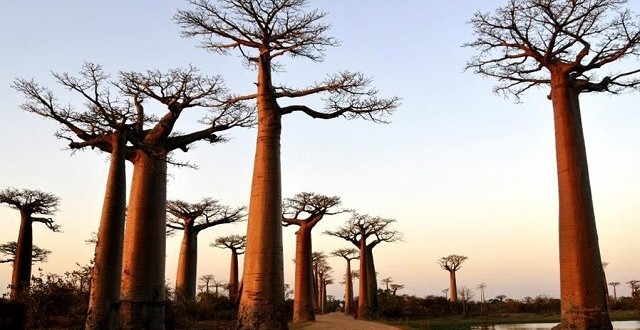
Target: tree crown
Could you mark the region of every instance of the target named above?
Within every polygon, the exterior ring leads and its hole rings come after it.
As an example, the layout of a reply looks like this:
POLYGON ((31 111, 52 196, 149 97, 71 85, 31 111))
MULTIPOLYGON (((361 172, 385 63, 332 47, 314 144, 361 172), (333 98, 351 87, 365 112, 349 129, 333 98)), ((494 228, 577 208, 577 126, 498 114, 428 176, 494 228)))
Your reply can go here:
POLYGON ((378 217, 374 217, 364 214, 359 214, 354 211, 346 224, 333 231, 325 231, 324 234, 344 239, 350 242, 356 246, 359 246, 361 240, 367 241, 370 236, 375 238, 366 245, 371 248, 383 242, 391 242, 402 241, 402 233, 396 230, 388 227, 397 220, 378 217))
POLYGON ((444 270, 451 271, 456 271, 460 269, 463 262, 468 259, 468 257, 463 255, 457 255, 453 254, 455 255, 451 255, 438 259, 437 262, 444 270))
POLYGON ((211 247, 224 248, 235 250, 238 254, 242 253, 241 250, 245 248, 246 244, 246 235, 231 235, 227 236, 217 237, 214 242, 210 244, 211 247))
MULTIPOLYGON (((12 241, 0 245, 0 252, 4 255, 3 259, 0 259, 0 263, 5 263, 14 262, 17 250, 17 242, 12 241)), ((45 249, 39 247, 34 245, 32 248, 32 264, 38 262, 47 262, 48 255, 53 251, 45 249)))
POLYGON ((7 204, 12 208, 26 213, 28 221, 44 223, 47 227, 53 231, 59 231, 60 226, 54 223, 53 218, 37 217, 33 216, 34 214, 49 215, 53 215, 58 210, 59 198, 55 195, 37 190, 8 188, 0 191, 0 204, 7 204))
POLYGON ((169 200, 166 207, 168 215, 166 226, 172 230, 184 230, 188 229, 197 232, 217 225, 241 222, 246 220, 246 207, 233 208, 219 203, 219 201, 209 198, 205 198, 197 203, 190 203, 179 200, 169 200))
POLYGON ((333 215, 349 211, 343 209, 339 209, 341 202, 339 197, 335 196, 328 196, 307 192, 303 192, 295 195, 294 197, 285 199, 283 203, 282 220, 284 226, 288 226, 294 224, 299 226, 306 224, 310 227, 314 226, 326 215, 333 215))
POLYGON ((574 83, 574 87, 578 92, 605 91, 616 93, 640 83, 640 68, 601 73, 603 67, 628 57, 637 57, 640 53, 640 23, 636 15, 622 7, 627 1, 623 0, 511 0, 506 6, 499 8, 493 13, 476 13, 470 21, 477 38, 463 46, 478 49, 478 54, 467 63, 466 68, 486 76, 497 78, 501 82, 494 88, 496 92, 513 95, 517 98, 524 92, 534 86, 550 84, 550 75, 563 74, 574 83))

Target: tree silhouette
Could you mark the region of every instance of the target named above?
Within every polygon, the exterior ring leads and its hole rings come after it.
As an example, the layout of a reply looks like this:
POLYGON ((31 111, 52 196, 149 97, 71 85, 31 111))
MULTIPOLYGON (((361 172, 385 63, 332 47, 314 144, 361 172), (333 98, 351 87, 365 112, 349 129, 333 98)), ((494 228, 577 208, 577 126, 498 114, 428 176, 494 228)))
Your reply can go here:
POLYGON ((485 283, 481 283, 476 286, 476 287, 479 291, 480 289, 480 297, 481 309, 481 313, 484 313, 485 295, 485 288, 487 287, 485 283))
POLYGON ((472 290, 466 287, 467 286, 462 286, 458 291, 458 295, 459 295, 463 305, 463 316, 466 316, 468 312, 468 303, 472 300, 475 295, 472 290))
POLYGON ((350 242, 355 246, 359 248, 360 256, 359 300, 358 303, 358 318, 368 319, 374 316, 377 312, 377 284, 375 268, 372 251, 374 247, 383 242, 393 242, 400 241, 402 236, 400 232, 388 227, 397 220, 371 216, 364 214, 359 214, 354 212, 345 225, 333 231, 325 231, 324 233, 328 235, 338 237, 350 242), (373 238, 368 242, 369 238, 373 238))
MULTIPOLYGON (((0 259, 0 263, 13 263, 17 254, 17 242, 12 241, 0 245, 0 253, 4 254, 4 259, 0 259)), ((52 252, 46 249, 41 248, 33 244, 32 249, 32 255, 31 257, 32 261, 32 265, 38 262, 47 262, 48 255, 52 252)))
POLYGON ((448 255, 450 256, 443 257, 437 260, 437 262, 443 269, 448 271, 450 275, 450 289, 451 295, 450 299, 452 303, 457 301, 457 292, 458 294, 456 279, 456 271, 460 269, 463 262, 469 258, 462 255, 448 255))
POLYGON ((206 275, 202 275, 199 279, 200 282, 203 283, 203 288, 208 294, 210 291, 210 286, 211 282, 215 279, 215 276, 212 274, 204 274, 206 275))
POLYGON ((345 294, 344 313, 349 314, 353 312, 353 285, 351 265, 351 260, 358 259, 359 257, 359 251, 354 248, 343 248, 331 252, 331 255, 345 259, 347 264, 345 273, 344 278, 345 290, 345 294))
POLYGON ((630 286, 631 291, 631 295, 634 299, 635 298, 639 295, 640 284, 640 281, 638 280, 631 280, 625 283, 630 286))
POLYGON ((13 270, 10 288, 10 299, 15 300, 20 299, 21 294, 29 287, 31 278, 31 271, 33 251, 33 236, 32 223, 42 223, 49 229, 55 232, 59 232, 59 225, 55 224, 53 218, 43 217, 55 214, 59 203, 59 198, 55 195, 37 190, 6 188, 0 192, 0 204, 6 204, 11 208, 19 211, 21 220, 13 265, 13 270))
POLYGON ((197 203, 189 203, 178 200, 168 200, 166 205, 168 214, 166 226, 172 230, 178 230, 183 231, 183 237, 180 250, 176 280, 176 293, 185 297, 186 299, 194 301, 196 295, 198 236, 201 231, 216 226, 224 224, 236 223, 245 220, 245 207, 235 208, 220 204, 219 201, 209 198, 205 198, 197 203))
POLYGON ((257 324, 270 329, 282 329, 287 327, 284 310, 284 293, 281 215, 281 184, 280 151, 281 116, 295 112, 303 113, 313 118, 328 119, 339 117, 361 118, 378 122, 384 121, 382 116, 393 111, 399 104, 399 98, 384 99, 377 96, 377 89, 370 87, 371 80, 360 73, 343 72, 330 76, 324 81, 302 89, 275 84, 272 75, 279 65, 275 61, 286 55, 319 61, 323 58, 325 47, 338 45, 337 41, 325 35, 330 26, 321 22, 326 14, 317 10, 307 10, 307 0, 278 0, 263 2, 221 0, 213 4, 206 0, 190 0, 192 10, 179 10, 174 18, 181 27, 184 36, 202 38, 202 48, 217 53, 225 54, 232 50, 237 50, 247 65, 257 70, 257 90, 254 94, 239 96, 235 100, 255 99, 258 113, 258 129, 249 214, 243 290, 239 311, 238 329, 253 328, 257 324), (312 95, 323 95, 327 105, 323 111, 302 104, 280 105, 279 100, 286 99, 293 100, 312 95))
POLYGON ((477 12, 470 22, 478 39, 465 45, 477 49, 479 54, 468 62, 466 68, 482 75, 497 78, 500 82, 495 88, 496 92, 513 95, 518 98, 526 91, 535 86, 550 86, 554 117, 559 195, 559 228, 562 316, 561 323, 568 328, 588 328, 611 329, 607 308, 607 301, 601 268, 601 264, 580 111, 579 94, 590 92, 603 92, 618 93, 640 84, 639 68, 624 70, 612 65, 640 54, 640 24, 636 16, 622 7, 627 0, 561 0, 557 1, 511 0, 506 6, 499 8, 493 14, 477 12), (603 67, 612 67, 610 72, 603 72, 603 67))
POLYGON ((238 296, 239 287, 238 274, 238 256, 244 253, 243 249, 246 247, 246 236, 236 235, 231 235, 229 236, 219 237, 209 246, 220 248, 225 248, 231 250, 231 260, 229 281, 228 288, 230 300, 235 301, 238 296))
POLYGON ((346 211, 337 208, 341 205, 340 197, 334 196, 328 196, 306 192, 296 194, 293 198, 287 198, 283 203, 283 209, 282 220, 283 226, 295 225, 299 227, 296 233, 296 261, 294 291, 294 298, 293 323, 315 321, 315 317, 312 296, 313 298, 312 241, 311 231, 317 223, 323 219, 325 215, 333 215, 346 211))
POLYGON ((395 281, 391 278, 393 277, 386 277, 388 278, 384 278, 381 280, 381 284, 384 284, 386 287, 385 291, 390 292, 389 285, 395 281))
POLYGON ((397 295, 397 291, 403 289, 404 289, 405 286, 401 284, 392 284, 390 285, 391 291, 394 296, 397 295))

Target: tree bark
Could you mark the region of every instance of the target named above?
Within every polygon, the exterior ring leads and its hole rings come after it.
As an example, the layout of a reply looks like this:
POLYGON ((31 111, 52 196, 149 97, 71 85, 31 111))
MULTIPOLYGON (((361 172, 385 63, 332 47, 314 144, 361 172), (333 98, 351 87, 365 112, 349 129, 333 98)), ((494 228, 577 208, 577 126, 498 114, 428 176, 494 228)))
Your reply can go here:
POLYGON ((14 259, 10 295, 10 300, 20 300, 22 294, 30 285, 32 262, 33 236, 31 214, 21 208, 20 212, 21 216, 21 221, 16 249, 16 254, 14 259))
POLYGON ((378 297, 377 293, 378 289, 377 284, 377 278, 374 261, 373 254, 373 247, 367 247, 367 287, 369 303, 370 313, 371 317, 375 317, 377 315, 378 307, 378 297))
POLYGON ((319 313, 320 311, 319 294, 319 274, 317 264, 313 266, 312 275, 311 273, 312 279, 312 300, 313 308, 315 313, 319 313))
POLYGON ((306 224, 301 224, 296 234, 296 260, 295 273, 293 323, 297 323, 302 322, 315 321, 315 316, 312 297, 313 293, 312 249, 311 230, 306 224))
POLYGON ((455 271, 451 270, 449 270, 450 280, 450 292, 451 290, 450 301, 452 302, 456 302, 457 300, 457 287, 455 271))
POLYGON ((231 301, 235 301, 238 295, 238 254, 235 249, 231 249, 232 254, 231 255, 230 273, 229 280, 229 296, 231 301))
POLYGON ((116 133, 111 136, 112 149, 110 165, 99 228, 91 280, 91 291, 85 329, 100 330, 112 328, 117 324, 117 320, 110 320, 110 316, 116 314, 120 299, 123 242, 124 238, 124 228, 126 212, 126 141, 123 134, 116 133))
POLYGON ((284 296, 283 255, 281 218, 282 214, 280 151, 281 119, 280 109, 273 95, 270 61, 267 50, 262 50, 258 65, 258 95, 257 99, 258 121, 258 129, 249 210, 242 290, 238 315, 238 329, 287 329, 284 296))
POLYGON ((371 319, 370 310, 370 306, 369 304, 370 300, 368 296, 370 294, 368 291, 368 277, 367 264, 369 256, 368 256, 366 244, 364 239, 361 239, 359 249, 360 247, 360 267, 359 274, 360 272, 359 287, 358 314, 358 319, 371 319))
POLYGON ((123 256, 121 322, 121 329, 164 329, 165 275, 166 215, 166 154, 149 155, 142 151, 138 151, 133 159, 134 167, 127 223, 126 222, 123 256))
POLYGON ((588 172, 587 160, 578 97, 578 91, 574 88, 573 83, 565 73, 552 73, 551 97, 553 104, 555 131, 559 198, 559 227, 561 306, 561 326, 573 329, 612 329, 608 313, 602 273, 602 268, 588 172))
POLYGON ((349 315, 352 311, 353 307, 353 285, 352 281, 351 272, 350 259, 346 259, 347 261, 346 273, 345 278, 345 298, 344 313, 349 315))
POLYGON ((190 301, 195 301, 196 292, 197 270, 197 237, 198 233, 194 230, 192 220, 188 220, 189 222, 185 223, 185 228, 183 232, 183 237, 180 250, 177 273, 176 280, 176 293, 180 295, 184 298, 190 301))

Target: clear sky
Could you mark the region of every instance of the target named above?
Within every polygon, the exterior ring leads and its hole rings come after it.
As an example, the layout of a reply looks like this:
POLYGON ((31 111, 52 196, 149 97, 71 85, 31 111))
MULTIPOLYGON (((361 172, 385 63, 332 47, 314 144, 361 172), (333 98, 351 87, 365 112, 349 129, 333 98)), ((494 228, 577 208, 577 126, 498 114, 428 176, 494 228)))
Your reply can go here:
MULTIPOLYGON (((371 77, 383 96, 399 95, 404 100, 389 125, 344 120, 320 121, 297 115, 285 116, 282 137, 282 181, 284 198, 305 191, 341 196, 345 206, 363 213, 397 219, 396 228, 404 233, 404 242, 379 245, 374 251, 379 278, 390 277, 406 287, 401 293, 435 296, 448 286, 448 275, 435 263, 439 257, 461 253, 470 257, 458 274, 458 284, 472 287, 485 282, 488 298, 501 294, 515 298, 544 294, 559 297, 556 176, 551 105, 545 89, 532 90, 519 104, 491 93, 495 81, 462 71, 473 50, 460 47, 473 36, 467 21, 476 10, 488 11, 504 4, 504 0, 472 1, 468 0, 430 1, 312 0, 311 5, 328 12, 330 34, 343 42, 340 47, 329 49, 323 63, 313 63, 298 59, 285 59, 286 72, 275 75, 275 81, 301 87, 323 79, 328 74, 343 70, 362 71, 371 77)), ((94 247, 83 243, 98 226, 109 156, 91 151, 70 154, 64 141, 53 138, 58 125, 18 109, 24 98, 9 87, 15 78, 32 78, 53 89, 60 100, 81 106, 71 94, 55 85, 49 72, 77 72, 86 60, 102 64, 106 72, 174 68, 193 64, 208 74, 223 74, 229 88, 241 94, 254 92, 255 73, 244 68, 238 56, 214 55, 196 47, 198 41, 181 38, 170 16, 187 5, 181 1, 90 1, 72 0, 52 2, 29 0, 5 2, 0 15, 0 187, 44 189, 61 197, 60 211, 54 216, 64 232, 52 233, 38 223, 34 225, 34 244, 53 251, 48 263, 36 265, 46 272, 63 273, 91 260, 94 247)), ((640 278, 640 129, 640 93, 616 96, 584 95, 581 100, 591 179, 603 261, 609 262, 607 280, 623 282, 640 278)), ((212 146, 202 144, 185 154, 178 152, 176 158, 198 164, 199 170, 170 168, 169 198, 195 202, 206 196, 234 206, 248 205, 255 138, 255 130, 231 130, 229 143, 212 146)), ((201 233, 198 274, 213 274, 220 279, 228 278, 229 252, 207 246, 216 236, 245 232, 245 223, 210 229, 201 233)), ((328 252, 348 244, 320 233, 343 224, 345 214, 324 219, 314 231, 314 248, 328 252)), ((0 243, 18 239, 19 213, 2 205, 0 209, 0 243)), ((284 228, 286 282, 293 285, 294 227, 284 228)), ((167 280, 174 282, 180 236, 169 238, 167 246, 167 280)), ((11 264, 0 264, 0 288, 6 288, 11 276, 11 264)), ((184 131, 199 127, 194 116, 186 116, 178 129, 184 131)), ((342 259, 331 258, 336 278, 341 279, 344 266, 342 259)), ((328 291, 341 299, 343 287, 334 284, 328 291)), ((627 7, 640 12, 640 0, 630 0, 627 7)), ((630 295, 627 285, 618 286, 618 295, 630 295)), ((309 100, 307 104, 320 108, 319 100, 309 100)))

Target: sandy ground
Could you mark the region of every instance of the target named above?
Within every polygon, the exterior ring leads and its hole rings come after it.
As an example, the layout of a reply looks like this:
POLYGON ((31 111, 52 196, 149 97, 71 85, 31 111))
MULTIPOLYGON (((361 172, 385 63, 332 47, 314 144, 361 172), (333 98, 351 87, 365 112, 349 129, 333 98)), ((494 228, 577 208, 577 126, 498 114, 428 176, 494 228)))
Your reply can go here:
POLYGON ((316 330, 390 330, 399 330, 399 328, 384 324, 360 320, 356 320, 351 316, 346 316, 342 313, 336 313, 338 312, 320 315, 316 315, 316 322, 312 322, 295 326, 293 329, 316 330))

